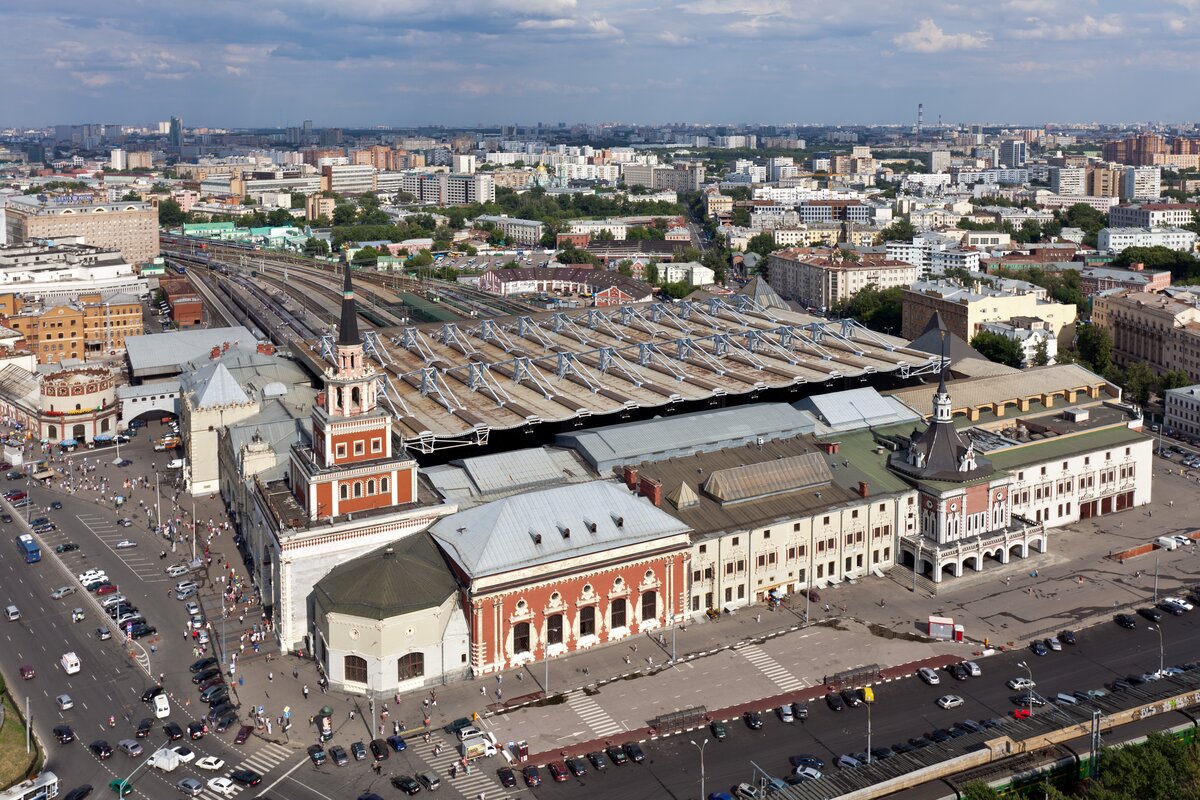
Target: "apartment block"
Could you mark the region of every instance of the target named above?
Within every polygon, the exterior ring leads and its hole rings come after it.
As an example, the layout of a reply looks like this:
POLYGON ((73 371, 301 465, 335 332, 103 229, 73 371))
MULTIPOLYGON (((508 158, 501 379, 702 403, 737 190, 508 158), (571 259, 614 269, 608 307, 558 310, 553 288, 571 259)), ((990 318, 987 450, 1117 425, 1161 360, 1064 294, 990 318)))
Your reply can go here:
POLYGON ((1145 203, 1136 205, 1123 205, 1115 207, 1110 211, 1109 222, 1110 227, 1134 227, 1139 228, 1180 227, 1192 223, 1194 212, 1200 211, 1200 203, 1145 203))
POLYGON ((1097 295, 1093 301, 1092 323, 1108 330, 1113 340, 1113 360, 1119 366, 1143 361, 1159 374, 1174 369, 1183 369, 1193 381, 1200 381, 1200 310, 1191 302, 1161 294, 1128 291, 1097 295))
POLYGON ((1050 167, 1050 174, 1051 189, 1055 194, 1066 195, 1086 195, 1086 172, 1083 168, 1071 167, 1050 167))
POLYGON ((158 213, 156 204, 141 202, 93 202, 75 195, 43 196, 23 195, 9 198, 5 211, 5 233, 8 244, 25 244, 37 239, 55 240, 81 236, 84 243, 98 248, 119 251, 125 260, 134 265, 150 261, 159 254, 158 213))
POLYGON ((1007 321, 1016 318, 1037 318, 1045 321, 1049 330, 1058 337, 1065 327, 1075 322, 1077 314, 1075 305, 1041 300, 1038 287, 1010 281, 1008 291, 981 285, 966 287, 951 281, 921 281, 904 290, 902 301, 902 337, 912 341, 924 332, 935 313, 940 315, 947 329, 965 341, 969 341, 987 322, 1007 321))
POLYGON ((792 249, 770 254, 767 265, 768 284, 784 299, 793 300, 809 308, 827 309, 842 301, 848 300, 869 284, 881 289, 910 285, 917 279, 918 269, 911 264, 886 259, 866 258, 860 261, 849 261, 837 255, 819 256, 792 249))
POLYGON ((1119 253, 1130 247, 1165 247, 1182 252, 1194 252, 1197 236, 1193 231, 1169 227, 1151 228, 1129 227, 1110 227, 1100 230, 1097 237, 1097 250, 1115 253, 1119 253))
POLYGON ((1121 198, 1127 201, 1146 200, 1157 199, 1161 194, 1161 168, 1156 166, 1143 166, 1139 167, 1126 167, 1123 174, 1121 198))

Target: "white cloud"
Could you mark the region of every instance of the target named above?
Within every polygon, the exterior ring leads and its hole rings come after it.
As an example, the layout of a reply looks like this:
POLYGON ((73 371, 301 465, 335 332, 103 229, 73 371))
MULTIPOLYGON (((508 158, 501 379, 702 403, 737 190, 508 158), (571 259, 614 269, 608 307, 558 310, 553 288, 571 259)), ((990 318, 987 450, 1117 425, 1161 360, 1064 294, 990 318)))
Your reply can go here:
POLYGON ((686 46, 695 42, 691 37, 683 36, 673 31, 666 31, 659 34, 657 38, 662 43, 673 46, 686 46))
POLYGON ((524 20, 517 25, 519 30, 553 32, 593 38, 619 38, 624 34, 604 18, 599 17, 589 18, 559 18, 543 20, 537 19, 524 20))
POLYGON ((970 33, 948 34, 930 18, 925 18, 919 22, 915 29, 893 37, 892 42, 903 50, 921 53, 937 53, 956 50, 970 50, 984 48, 990 41, 990 37, 983 32, 970 33))
POLYGON ((1108 15, 1102 18, 1096 18, 1086 14, 1081 18, 1058 23, 1048 22, 1038 17, 1029 17, 1025 21, 1030 27, 1014 30, 1015 35, 1022 38, 1059 41, 1072 41, 1120 36, 1124 35, 1128 32, 1123 22, 1115 15, 1108 15))

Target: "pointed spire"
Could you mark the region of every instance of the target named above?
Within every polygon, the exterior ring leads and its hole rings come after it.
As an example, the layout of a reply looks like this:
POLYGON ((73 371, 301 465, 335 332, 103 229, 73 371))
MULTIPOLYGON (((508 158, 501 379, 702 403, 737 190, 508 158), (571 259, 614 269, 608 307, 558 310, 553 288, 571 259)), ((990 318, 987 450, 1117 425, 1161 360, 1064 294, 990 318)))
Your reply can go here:
POLYGON ((361 344, 357 324, 357 308, 351 278, 351 268, 348 262, 345 268, 345 275, 338 343, 340 345, 356 345, 361 344))
POLYGON ((945 376, 946 358, 945 345, 947 332, 944 328, 940 330, 939 375, 939 384, 938 393, 943 395, 947 394, 947 388, 945 382, 945 376))

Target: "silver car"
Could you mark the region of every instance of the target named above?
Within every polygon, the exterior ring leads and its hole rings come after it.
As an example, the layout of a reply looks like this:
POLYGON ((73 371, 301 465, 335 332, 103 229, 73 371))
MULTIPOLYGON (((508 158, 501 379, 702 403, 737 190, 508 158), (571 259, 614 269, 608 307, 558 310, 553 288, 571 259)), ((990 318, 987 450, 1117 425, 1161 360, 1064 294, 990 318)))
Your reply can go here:
POLYGON ((50 595, 52 599, 60 599, 66 596, 73 594, 76 589, 72 586, 64 586, 58 588, 50 595))

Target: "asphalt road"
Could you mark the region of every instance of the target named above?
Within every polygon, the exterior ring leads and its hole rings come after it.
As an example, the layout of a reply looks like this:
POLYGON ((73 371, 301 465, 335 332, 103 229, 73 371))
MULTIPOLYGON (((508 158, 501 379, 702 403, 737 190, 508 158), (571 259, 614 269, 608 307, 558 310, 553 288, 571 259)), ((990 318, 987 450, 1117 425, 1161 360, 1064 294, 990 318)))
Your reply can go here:
MULTIPOLYGON (((95 630, 106 621, 94 598, 80 588, 75 576, 90 568, 102 568, 161 635, 140 640, 148 652, 153 642, 157 652, 149 654, 151 672, 163 675, 173 711, 168 719, 156 720, 152 737, 142 741, 148 755, 165 740, 160 728, 168 720, 186 727, 205 707, 198 701, 187 666, 195 660, 190 641, 183 641, 188 618, 182 602, 164 599, 178 579, 167 577, 164 567, 190 557, 182 546, 170 559, 159 559, 160 550, 169 546, 148 529, 144 512, 139 515, 136 503, 117 509, 98 502, 94 491, 70 495, 25 484, 25 481, 0 482, 0 487, 26 489, 35 501, 33 515, 48 515, 59 528, 41 537, 45 546, 41 563, 25 564, 12 541, 24 528, 16 522, 1 526, 8 543, 0 547, 0 605, 17 604, 23 614, 18 622, 4 622, 0 664, 18 704, 28 695, 35 729, 47 749, 47 767, 61 777, 64 792, 85 782, 108 794, 107 785, 114 777, 125 777, 146 759, 117 754, 102 763, 91 755, 86 746, 98 738, 115 747, 118 739, 131 738, 140 719, 155 716, 140 694, 156 682, 130 660, 122 636, 100 641, 95 630), (67 745, 58 745, 50 731, 61 722, 73 726, 78 740, 67 745), (64 652, 74 651, 80 658, 83 670, 68 677, 58 663, 64 652), (74 585, 77 592, 57 601, 49 596, 59 586, 74 585), (54 698, 66 692, 74 701, 74 708, 60 712, 54 698), (31 680, 20 680, 18 668, 26 663, 35 667, 37 675, 31 680), (53 548, 68 541, 79 545, 79 551, 56 555, 53 548), (86 616, 84 622, 71 623, 71 609, 83 608, 86 616), (137 548, 117 549, 115 543, 127 538, 137 542, 137 548), (115 521, 127 515, 138 521, 131 527, 118 526, 115 521), (43 510, 52 500, 58 500, 64 508, 47 512, 43 510), (117 718, 116 729, 107 726, 109 714, 117 718)), ((143 768, 133 781, 138 792, 147 798, 176 795, 175 783, 189 775, 205 779, 228 773, 228 770, 253 758, 252 767, 268 773, 291 767, 300 758, 291 750, 253 739, 245 747, 231 745, 235 729, 220 736, 213 734, 189 745, 199 758, 212 754, 228 762, 225 773, 197 771, 194 767, 180 767, 169 774, 143 768)), ((100 457, 109 476, 153 475, 150 463, 162 464, 167 454, 151 452, 149 435, 144 431, 131 446, 122 445, 121 455, 135 463, 122 469, 108 463, 116 457, 115 449, 78 452, 74 460, 80 465, 85 455, 93 465, 100 457)), ((213 618, 219 632, 220 594, 200 575, 202 609, 213 618)), ((153 496, 140 489, 143 500, 153 496)))

